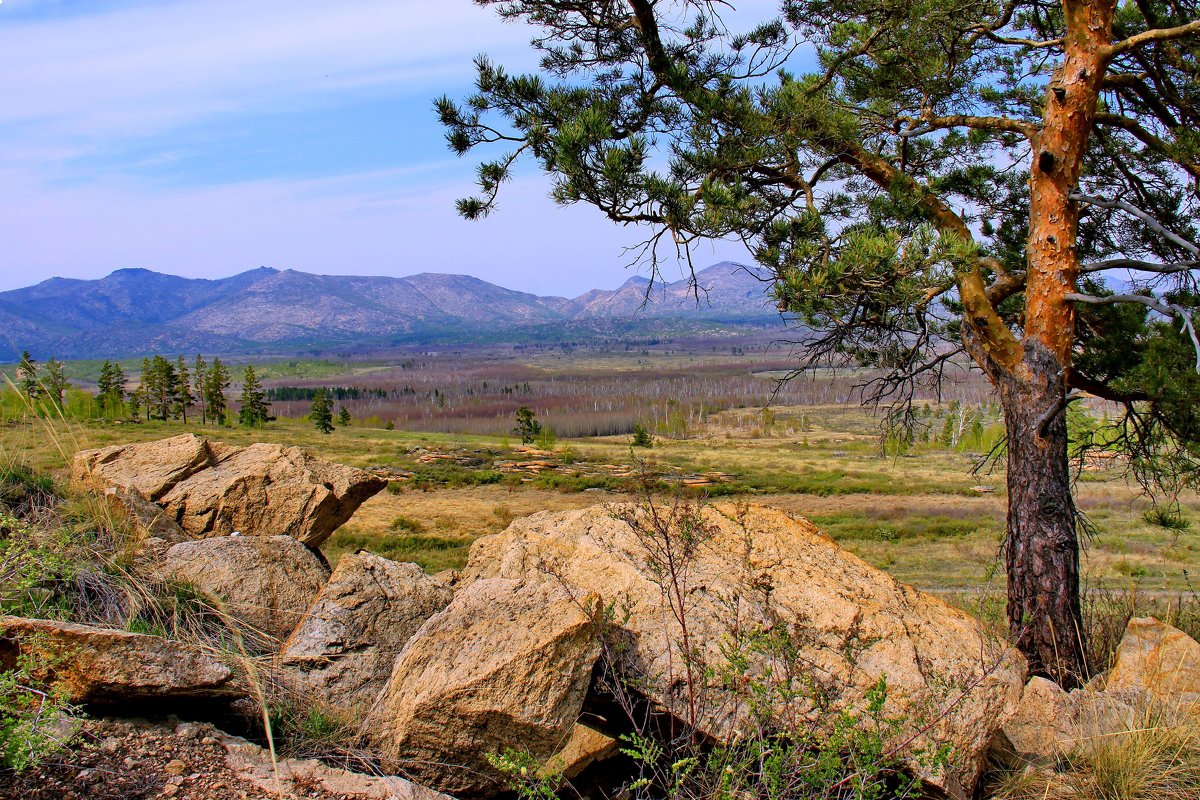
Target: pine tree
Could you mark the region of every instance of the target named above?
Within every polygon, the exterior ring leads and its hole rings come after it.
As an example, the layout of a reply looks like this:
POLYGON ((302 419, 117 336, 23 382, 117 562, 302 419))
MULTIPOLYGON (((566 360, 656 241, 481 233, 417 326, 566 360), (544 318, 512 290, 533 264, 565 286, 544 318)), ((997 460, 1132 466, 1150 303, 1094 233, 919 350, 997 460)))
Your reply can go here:
MULTIPOLYGON (((148 394, 154 417, 164 421, 170 418, 177 412, 178 400, 178 381, 173 364, 160 355, 156 355, 150 360, 148 374, 144 384, 148 394)), ((148 418, 152 413, 148 412, 148 418)))
POLYGON ((194 364, 193 385, 193 397, 200 403, 202 424, 207 424, 209 420, 206 396, 206 382, 208 378, 208 365, 201 354, 197 354, 194 364))
POLYGON ((317 430, 325 434, 331 434, 335 429, 332 421, 332 410, 324 389, 319 389, 314 395, 310 411, 309 417, 317 430))
POLYGON ((515 416, 516 424, 512 432, 520 437, 523 444, 533 443, 542 430, 541 424, 536 418, 535 412, 523 404, 517 411, 515 416))
POLYGON ((123 414, 126 396, 125 386, 126 380, 124 372, 119 362, 106 360, 102 366, 98 382, 97 399, 106 416, 117 416, 123 414))
POLYGON ((228 403, 224 393, 230 384, 231 378, 228 371, 219 358, 214 357, 212 364, 208 371, 204 394, 210 424, 226 425, 227 419, 228 403))
POLYGON ((38 398, 41 392, 40 379, 38 373, 38 366, 36 361, 26 349, 22 354, 17 371, 17 382, 21 391, 31 403, 38 398))
POLYGON ((659 0, 477 0, 506 18, 534 25, 545 75, 515 75, 480 57, 476 93, 460 105, 444 97, 436 105, 457 154, 498 143, 509 150, 478 166, 479 196, 458 202, 466 218, 486 216, 519 158, 531 158, 550 176, 558 203, 591 205, 616 223, 646 226, 645 253, 655 267, 658 244, 739 237, 772 280, 776 302, 811 330, 802 367, 852 360, 877 370, 865 400, 897 402, 892 420, 907 425, 913 386, 939 380, 945 367, 969 361, 991 381, 1003 406, 1008 446, 1008 527, 1005 551, 1010 631, 1034 673, 1076 686, 1084 672, 1078 519, 1071 488, 1064 409, 1085 391, 1117 405, 1137 478, 1168 491, 1181 480, 1200 485, 1200 337, 1194 335, 1200 273, 1200 106, 1195 99, 1200 27, 1195 4, 1093 0, 910 3, 899 0, 784 0, 781 17, 745 31, 730 31, 717 15, 724 3, 659 0), (799 50, 811 53, 799 74, 791 57, 799 50))
POLYGON ((339 408, 338 421, 339 425, 343 427, 349 426, 351 422, 351 416, 347 407, 343 405, 339 408))
POLYGON ((65 393, 69 385, 64 370, 64 363, 53 358, 49 358, 45 365, 46 372, 44 383, 46 392, 55 409, 61 413, 64 407, 65 393))
POLYGON ((184 357, 179 355, 175 367, 175 379, 176 379, 174 416, 181 419, 186 426, 187 420, 187 410, 195 404, 195 397, 192 390, 191 378, 184 357))
POLYGON ((240 400, 239 423, 248 427, 260 427, 268 421, 269 411, 269 404, 265 402, 265 395, 252 365, 247 365, 245 369, 240 400))

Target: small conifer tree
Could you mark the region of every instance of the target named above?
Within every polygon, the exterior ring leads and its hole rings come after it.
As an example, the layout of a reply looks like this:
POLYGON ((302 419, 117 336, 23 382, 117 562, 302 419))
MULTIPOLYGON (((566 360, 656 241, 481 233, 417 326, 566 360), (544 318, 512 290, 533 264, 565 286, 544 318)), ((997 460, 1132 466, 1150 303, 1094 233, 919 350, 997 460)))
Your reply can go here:
POLYGON ((21 391, 29 401, 35 400, 42 390, 39 384, 38 367, 37 362, 26 349, 22 354, 17 372, 18 382, 21 391))
POLYGON ((265 400, 265 394, 252 366, 247 365, 245 369, 242 391, 240 399, 239 421, 242 425, 250 427, 260 427, 268 421, 269 413, 269 405, 265 400))
POLYGON ((315 393, 309 416, 316 429, 325 434, 330 434, 335 429, 332 420, 332 410, 324 389, 320 389, 315 393))
POLYGON ((174 416, 181 419, 186 425, 188 409, 194 405, 195 399, 192 389, 191 377, 184 358, 181 354, 177 359, 175 370, 176 385, 175 392, 175 405, 174 416))
POLYGON ((226 424, 228 405, 224 392, 231 382, 229 372, 219 358, 214 358, 211 367, 208 371, 204 394, 209 421, 213 424, 226 424))
POLYGON ((46 374, 44 384, 45 390, 54 406, 60 413, 63 408, 65 393, 69 383, 65 376, 64 364, 56 359, 51 358, 46 361, 46 374))
POLYGON ((513 430, 513 434, 519 435, 523 444, 533 443, 542 430, 541 424, 536 418, 536 413, 527 406, 522 405, 516 412, 516 425, 513 430))

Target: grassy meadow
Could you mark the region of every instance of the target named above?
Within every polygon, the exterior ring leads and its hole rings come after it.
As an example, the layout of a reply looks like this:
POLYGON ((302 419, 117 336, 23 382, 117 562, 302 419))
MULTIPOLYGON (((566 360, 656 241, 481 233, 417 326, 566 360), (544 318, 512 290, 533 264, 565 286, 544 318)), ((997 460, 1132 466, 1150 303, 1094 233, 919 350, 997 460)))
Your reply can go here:
MULTIPOLYGON (((479 354, 463 359, 420 357, 401 363, 369 362, 335 372, 331 362, 283 362, 266 365, 267 386, 439 386, 437 397, 460 414, 440 416, 444 431, 403 429, 406 405, 348 401, 355 421, 325 436, 303 419, 298 401, 274 406, 280 418, 260 428, 198 426, 177 421, 122 422, 31 417, 11 395, 0 399, 0 461, 49 470, 64 480, 70 455, 78 449, 162 438, 188 430, 234 444, 268 441, 297 445, 333 461, 385 472, 393 479, 388 489, 372 499, 323 547, 330 558, 362 548, 435 571, 460 567, 476 537, 503 530, 513 519, 544 510, 561 510, 626 499, 647 486, 654 492, 742 498, 808 517, 849 550, 904 581, 926 589, 964 594, 1004 586, 1000 554, 1005 512, 1003 463, 972 472, 1001 434, 997 413, 978 381, 965 380, 947 394, 961 399, 920 403, 918 437, 901 445, 881 443, 879 421, 853 399, 849 377, 829 376, 789 384, 768 407, 773 383, 761 374, 777 367, 777 361, 736 357, 726 349, 659 350, 575 354, 552 350, 497 360, 479 354), (631 448, 629 434, 545 436, 529 449, 511 434, 511 409, 471 404, 484 384, 521 387, 522 393, 505 401, 527 402, 558 429, 571 429, 571 410, 586 407, 604 387, 622 385, 626 402, 613 404, 607 413, 627 426, 640 417, 656 433, 653 448, 631 448), (665 372, 678 377, 679 396, 661 398, 651 389, 665 372), (738 408, 735 383, 753 387, 743 394, 759 403, 738 408), (381 414, 397 420, 394 431, 384 429, 381 414), (645 412, 656 402, 663 413, 656 419, 645 412)), ((1148 504, 1117 465, 1103 464, 1079 471, 1077 500, 1092 526, 1084 568, 1089 585, 1152 592, 1190 590, 1200 569, 1200 498, 1181 497, 1181 520, 1169 528, 1147 521, 1148 504)))

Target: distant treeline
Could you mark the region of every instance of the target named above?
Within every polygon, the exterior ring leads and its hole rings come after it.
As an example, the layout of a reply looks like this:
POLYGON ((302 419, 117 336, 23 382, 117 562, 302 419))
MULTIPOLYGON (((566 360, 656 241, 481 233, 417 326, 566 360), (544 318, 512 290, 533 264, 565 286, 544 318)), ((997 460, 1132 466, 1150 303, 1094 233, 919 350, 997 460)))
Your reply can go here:
MULTIPOLYGON (((95 395, 71 388, 63 375, 62 363, 52 358, 41 365, 25 350, 17 369, 15 387, 26 410, 82 418, 111 418, 177 420, 187 423, 190 418, 205 424, 230 425, 231 412, 226 392, 232 381, 230 372, 218 356, 209 361, 202 355, 197 355, 191 365, 181 355, 172 360, 159 355, 142 359, 137 383, 132 385, 120 361, 105 360, 101 368, 95 395)), ((254 368, 247 365, 244 371, 237 418, 242 425, 259 426, 271 420, 269 404, 254 368)))
MULTIPOLYGON (((323 392, 327 399, 339 401, 373 399, 387 399, 404 390, 360 387, 312 387, 278 386, 266 388, 266 399, 273 402, 300 401, 311 402, 319 392, 323 392)), ((403 387, 410 392, 416 393, 409 387, 403 387)))

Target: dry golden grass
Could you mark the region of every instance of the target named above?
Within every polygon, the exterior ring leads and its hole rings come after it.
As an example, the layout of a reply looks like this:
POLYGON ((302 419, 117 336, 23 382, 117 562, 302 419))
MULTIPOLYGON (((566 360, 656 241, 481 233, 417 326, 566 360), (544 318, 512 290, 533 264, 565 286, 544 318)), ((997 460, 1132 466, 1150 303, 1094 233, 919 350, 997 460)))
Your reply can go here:
POLYGON ((1081 737, 1073 749, 1053 765, 1020 769, 1000 776, 990 796, 996 800, 1178 800, 1196 800, 1200 795, 1200 710, 1193 708, 1161 708, 1145 702, 1121 729, 1103 734, 1081 737))

